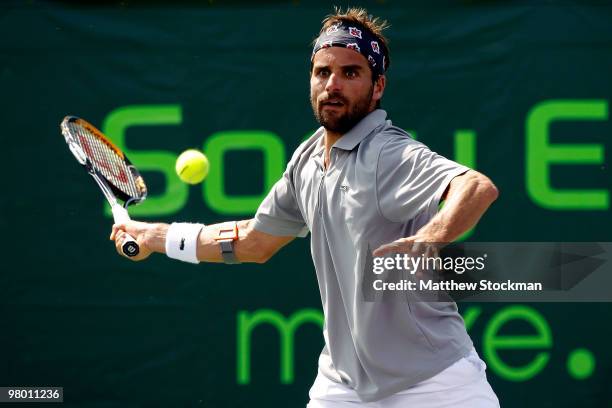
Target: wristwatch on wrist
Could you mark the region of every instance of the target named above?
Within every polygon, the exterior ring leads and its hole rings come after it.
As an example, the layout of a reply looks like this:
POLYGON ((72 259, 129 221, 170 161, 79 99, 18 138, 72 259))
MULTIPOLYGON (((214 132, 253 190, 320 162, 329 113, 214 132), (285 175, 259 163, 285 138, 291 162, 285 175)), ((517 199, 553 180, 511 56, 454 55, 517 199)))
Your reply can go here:
POLYGON ((214 239, 220 244, 221 254, 225 264, 239 264, 239 262, 235 255, 234 248, 234 241, 238 240, 238 227, 236 221, 231 228, 220 228, 218 236, 214 239))

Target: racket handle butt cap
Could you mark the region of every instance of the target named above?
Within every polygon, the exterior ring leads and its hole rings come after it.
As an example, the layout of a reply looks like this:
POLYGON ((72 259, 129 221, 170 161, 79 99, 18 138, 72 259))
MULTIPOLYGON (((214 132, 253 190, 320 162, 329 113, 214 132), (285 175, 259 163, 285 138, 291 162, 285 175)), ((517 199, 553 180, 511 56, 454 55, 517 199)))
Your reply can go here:
POLYGON ((135 240, 131 236, 127 235, 124 240, 122 244, 122 251, 126 256, 131 257, 138 255, 139 251, 139 246, 135 240))

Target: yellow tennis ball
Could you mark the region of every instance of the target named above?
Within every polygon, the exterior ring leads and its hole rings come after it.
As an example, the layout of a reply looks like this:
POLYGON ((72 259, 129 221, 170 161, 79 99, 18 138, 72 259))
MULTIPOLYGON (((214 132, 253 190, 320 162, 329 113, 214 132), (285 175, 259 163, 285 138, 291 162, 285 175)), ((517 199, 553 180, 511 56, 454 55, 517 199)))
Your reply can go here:
POLYGON ((180 154, 176 162, 175 169, 177 174, 182 181, 189 184, 197 184, 203 181, 206 177, 209 171, 209 162, 206 156, 198 150, 194 149, 189 149, 180 154))

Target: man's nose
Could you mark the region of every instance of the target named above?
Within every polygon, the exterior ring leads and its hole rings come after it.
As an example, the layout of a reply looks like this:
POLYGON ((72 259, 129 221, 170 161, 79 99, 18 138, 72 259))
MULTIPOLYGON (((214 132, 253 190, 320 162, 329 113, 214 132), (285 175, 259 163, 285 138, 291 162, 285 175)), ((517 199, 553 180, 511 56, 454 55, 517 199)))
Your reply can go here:
POLYGON ((327 93, 332 93, 336 92, 341 91, 341 88, 342 82, 339 75, 332 73, 328 78, 325 89, 327 93))

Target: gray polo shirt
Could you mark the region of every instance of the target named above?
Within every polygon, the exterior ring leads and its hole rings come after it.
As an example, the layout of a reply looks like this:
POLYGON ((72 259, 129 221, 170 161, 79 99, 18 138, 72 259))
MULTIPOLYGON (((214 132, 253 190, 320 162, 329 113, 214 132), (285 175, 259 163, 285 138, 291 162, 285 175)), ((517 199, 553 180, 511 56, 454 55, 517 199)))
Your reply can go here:
POLYGON ((363 291, 364 284, 372 281, 367 265, 372 250, 383 244, 412 235, 435 215, 442 195, 451 180, 469 169, 433 152, 387 120, 385 110, 374 110, 331 147, 329 169, 324 168, 323 128, 319 129, 295 151, 282 177, 274 186, 257 210, 254 225, 257 230, 280 236, 304 236, 311 232, 311 250, 317 276, 325 318, 324 331, 325 346, 319 358, 319 369, 328 378, 354 389, 363 401, 375 401, 403 390, 440 372, 467 354, 473 346, 455 303, 396 302, 380 300, 368 300, 363 291))

